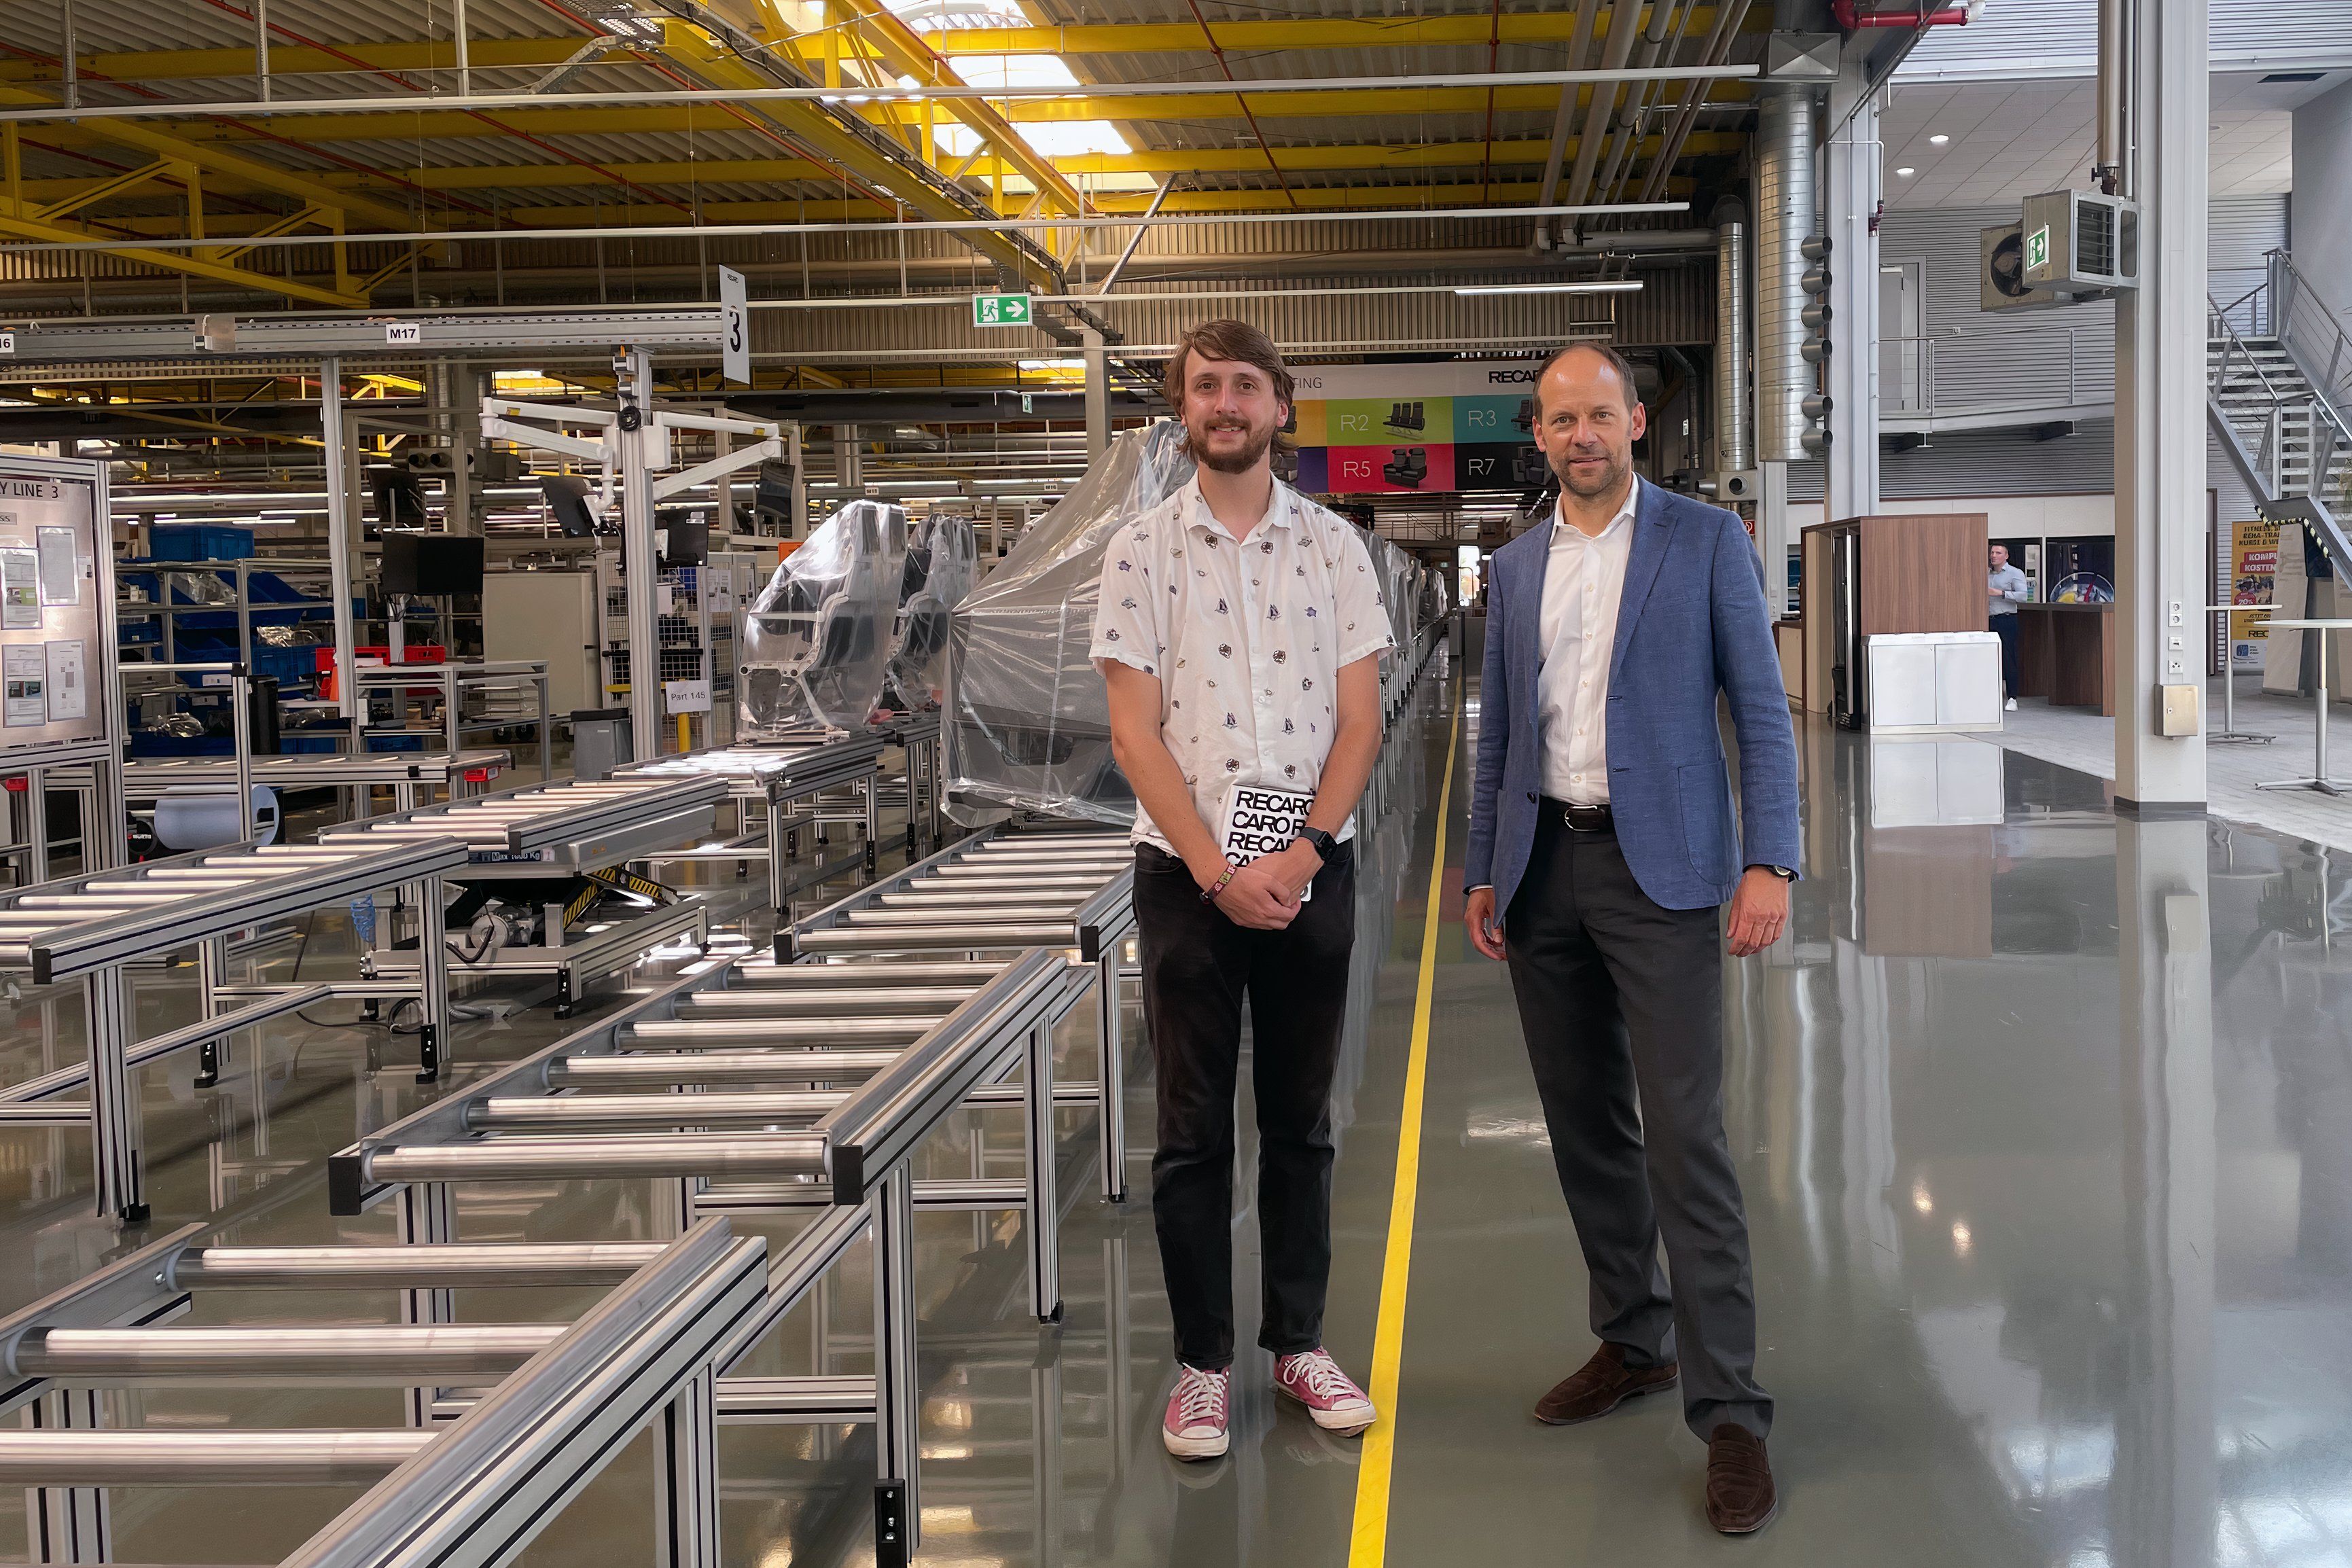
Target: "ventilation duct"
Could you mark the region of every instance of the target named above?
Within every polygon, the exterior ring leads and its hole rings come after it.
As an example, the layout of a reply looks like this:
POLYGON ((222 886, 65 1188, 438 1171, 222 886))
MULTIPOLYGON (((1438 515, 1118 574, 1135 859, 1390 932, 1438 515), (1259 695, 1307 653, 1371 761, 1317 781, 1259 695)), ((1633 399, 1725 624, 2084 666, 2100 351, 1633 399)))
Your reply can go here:
POLYGON ((1741 473, 1754 467, 1753 430, 1745 386, 1750 339, 1747 246, 1748 215, 1744 205, 1727 200, 1718 205, 1715 215, 1717 260, 1717 338, 1713 386, 1718 473, 1741 473))
POLYGON ((1792 462, 1808 457, 1803 399, 1817 391, 1817 376, 1804 352, 1808 333, 1802 313, 1810 301, 1802 284, 1810 264, 1803 251, 1815 226, 1815 141, 1811 92, 1802 87, 1770 86, 1760 100, 1756 150, 1757 237, 1756 393, 1758 456, 1762 461, 1792 462))

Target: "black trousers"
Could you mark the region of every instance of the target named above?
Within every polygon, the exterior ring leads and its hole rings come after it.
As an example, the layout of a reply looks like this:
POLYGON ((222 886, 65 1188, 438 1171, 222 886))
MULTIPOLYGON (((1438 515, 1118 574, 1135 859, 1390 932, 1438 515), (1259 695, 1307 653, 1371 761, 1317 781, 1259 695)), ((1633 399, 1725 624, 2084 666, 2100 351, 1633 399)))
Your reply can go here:
POLYGON ((1722 1122, 1722 982, 1718 910, 1669 910, 1651 900, 1633 879, 1613 832, 1571 832, 1549 805, 1540 817, 1531 862, 1504 921, 1509 968, 1559 1174, 1590 1275, 1590 1327, 1638 1366, 1679 1359, 1686 1424, 1703 1438, 1726 1421, 1767 1435, 1773 1403, 1754 1381, 1755 1321, 1747 1224, 1722 1122))
POLYGON ((1278 1354, 1318 1348, 1330 1258, 1331 1089, 1340 1046, 1354 926, 1353 845, 1345 843, 1314 880, 1311 897, 1288 927, 1277 932, 1242 929, 1199 898, 1199 887, 1181 861, 1150 846, 1138 846, 1134 900, 1141 955, 1143 1004, 1156 1065, 1157 1147, 1152 1164, 1154 1216, 1180 1359, 1196 1369, 1220 1370, 1233 1363, 1235 1338, 1232 1275, 1236 1089, 1244 994, 1253 1024, 1252 1077, 1259 1135, 1257 1198, 1264 1279, 1259 1345, 1278 1354))
POLYGON ((2017 694, 2019 679, 2020 616, 2014 613, 1988 616, 1989 627, 2000 637, 2004 698, 2014 698, 2017 694))

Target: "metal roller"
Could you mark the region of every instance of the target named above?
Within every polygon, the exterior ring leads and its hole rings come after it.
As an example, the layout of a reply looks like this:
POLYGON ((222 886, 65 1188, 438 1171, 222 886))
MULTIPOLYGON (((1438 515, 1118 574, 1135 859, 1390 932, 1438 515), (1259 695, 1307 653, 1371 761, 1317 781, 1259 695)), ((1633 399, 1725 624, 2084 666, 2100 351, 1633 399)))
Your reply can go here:
POLYGON ((995 925, 970 924, 940 924, 894 928, 848 927, 796 933, 795 946, 811 953, 871 952, 876 952, 942 950, 975 950, 1078 945, 1071 921, 1066 921, 995 925))
POLYGON ((978 909, 961 908, 944 902, 939 905, 905 909, 854 910, 844 912, 843 921, 855 926, 881 927, 952 923, 974 926, 1059 919, 1067 922, 1078 905, 1029 903, 1007 906, 985 906, 978 909))
POLYGON ((582 1095, 488 1099, 467 1107, 467 1122, 478 1130, 609 1131, 657 1131, 689 1127, 765 1126, 816 1121, 847 1098, 845 1090, 803 1090, 758 1093, 690 1093, 582 1095))
POLYGON ((911 891, 882 895, 874 900, 872 907, 883 909, 944 908, 983 910, 1003 906, 1046 905, 1075 908, 1095 890, 1094 887, 1070 889, 1011 886, 999 889, 976 889, 964 887, 919 888, 911 891))
POLYGON ((884 1014, 907 1015, 935 1012, 942 1016, 977 992, 975 987, 840 988, 715 990, 685 994, 677 999, 677 1016, 755 1015, 778 1017, 814 1016, 849 1017, 884 1014))
POLYGON ((17 1374, 51 1378, 76 1387, 129 1387, 192 1382, 265 1384, 426 1386, 500 1378, 520 1366, 565 1331, 560 1323, 504 1325, 61 1328, 31 1330, 18 1343, 12 1359, 17 1374))
POLYGON ((998 975, 1003 965, 981 962, 812 963, 786 964, 747 962, 739 964, 732 974, 736 989, 818 990, 891 984, 907 986, 968 985, 977 988, 998 975))
POLYGON ((586 1244, 451 1244, 425 1246, 190 1248, 173 1264, 172 1281, 176 1289, 376 1289, 609 1286, 620 1283, 665 1250, 660 1243, 593 1243, 586 1244))
POLYGON ((32 1486, 343 1486, 373 1484, 438 1437, 437 1431, 395 1428, 373 1430, 108 1430, 0 1429, 0 1484, 32 1486))
POLYGON ((688 1052, 571 1058, 551 1064, 548 1079, 551 1088, 641 1087, 660 1084, 762 1083, 798 1080, 861 1080, 897 1063, 901 1054, 895 1050, 812 1050, 803 1051, 688 1052))
POLYGON ((804 1133, 677 1133, 621 1138, 601 1133, 591 1137, 496 1138, 444 1145, 378 1147, 366 1154, 364 1174, 371 1181, 415 1183, 475 1180, 587 1179, 691 1175, 758 1177, 824 1173, 826 1163, 825 1139, 804 1133))
POLYGON ((942 1014, 934 1016, 791 1018, 705 1018, 675 1020, 647 1019, 626 1026, 626 1040, 674 1047, 695 1044, 807 1044, 912 1042, 936 1027, 942 1014))

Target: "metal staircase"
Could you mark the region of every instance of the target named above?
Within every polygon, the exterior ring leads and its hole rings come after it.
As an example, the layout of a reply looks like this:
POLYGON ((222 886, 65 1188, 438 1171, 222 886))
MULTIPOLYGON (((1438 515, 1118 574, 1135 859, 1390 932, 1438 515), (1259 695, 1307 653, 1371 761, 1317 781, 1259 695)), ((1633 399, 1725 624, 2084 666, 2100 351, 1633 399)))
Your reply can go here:
POLYGON ((2345 412, 2352 403, 2352 342, 2336 312, 2315 294, 2284 251, 2273 251, 2263 284, 2227 305, 2209 300, 2208 421, 2266 518, 2306 525, 2339 567, 2352 567, 2352 431, 2345 412))

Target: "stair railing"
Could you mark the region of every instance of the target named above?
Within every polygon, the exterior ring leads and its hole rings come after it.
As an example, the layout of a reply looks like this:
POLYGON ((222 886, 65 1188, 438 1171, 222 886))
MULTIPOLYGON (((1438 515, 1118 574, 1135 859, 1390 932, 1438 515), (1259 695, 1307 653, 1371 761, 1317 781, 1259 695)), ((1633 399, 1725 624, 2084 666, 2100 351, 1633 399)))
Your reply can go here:
POLYGON ((2352 423, 2346 411, 2352 408, 2352 334, 2346 331, 2343 314, 2333 308, 2295 268, 2289 251, 2279 249, 2267 253, 2269 310, 2278 342, 2315 391, 2310 490, 2326 498, 2339 512, 2352 503, 2352 461, 2340 479, 2332 470, 2337 456, 2352 451, 2352 423))

